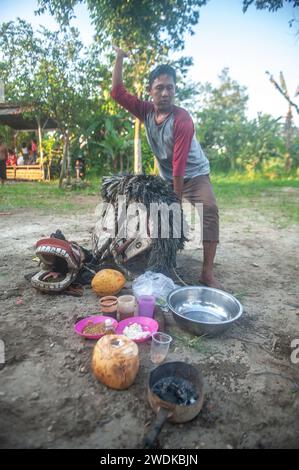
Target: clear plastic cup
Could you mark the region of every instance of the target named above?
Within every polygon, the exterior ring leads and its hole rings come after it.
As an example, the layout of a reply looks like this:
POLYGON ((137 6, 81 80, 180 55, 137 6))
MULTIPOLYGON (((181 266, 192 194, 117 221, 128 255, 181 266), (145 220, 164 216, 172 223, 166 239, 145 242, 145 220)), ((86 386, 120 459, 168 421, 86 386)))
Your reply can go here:
POLYGON ((152 339, 150 352, 150 356, 151 362, 155 364, 159 364, 163 362, 167 356, 169 348, 169 346, 172 340, 171 336, 165 333, 159 332, 157 332, 152 334, 152 339))

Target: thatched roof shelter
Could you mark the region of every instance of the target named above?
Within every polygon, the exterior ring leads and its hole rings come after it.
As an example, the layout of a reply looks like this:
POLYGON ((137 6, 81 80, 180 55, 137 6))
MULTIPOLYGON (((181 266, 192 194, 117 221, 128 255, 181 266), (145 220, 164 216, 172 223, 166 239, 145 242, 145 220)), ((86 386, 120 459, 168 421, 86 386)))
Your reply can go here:
MULTIPOLYGON (((22 115, 29 109, 24 107, 10 103, 0 103, 0 125, 6 125, 12 128, 17 131, 26 131, 38 130, 39 125, 36 120, 27 118, 22 115)), ((51 118, 45 116, 41 120, 40 125, 41 129, 51 130, 57 128, 57 123, 51 118)))

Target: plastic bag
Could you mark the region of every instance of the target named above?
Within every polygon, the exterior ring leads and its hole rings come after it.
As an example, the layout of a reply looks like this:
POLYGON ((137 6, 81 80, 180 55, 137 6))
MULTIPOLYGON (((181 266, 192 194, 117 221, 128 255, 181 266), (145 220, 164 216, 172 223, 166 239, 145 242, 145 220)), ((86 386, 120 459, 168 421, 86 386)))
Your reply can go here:
POLYGON ((167 297, 170 292, 179 286, 174 283, 172 279, 160 273, 152 272, 153 271, 148 271, 135 279, 132 284, 133 293, 136 298, 142 295, 153 295, 156 299, 156 303, 162 307, 166 307, 167 303, 166 302, 167 297))

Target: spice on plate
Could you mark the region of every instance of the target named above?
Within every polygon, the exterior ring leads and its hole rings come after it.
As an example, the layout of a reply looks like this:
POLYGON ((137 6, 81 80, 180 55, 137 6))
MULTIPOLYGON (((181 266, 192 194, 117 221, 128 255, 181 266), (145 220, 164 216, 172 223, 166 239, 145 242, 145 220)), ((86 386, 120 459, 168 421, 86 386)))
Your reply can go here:
POLYGON ((91 321, 88 321, 86 325, 83 329, 82 331, 84 334, 93 335, 115 334, 115 329, 110 319, 107 319, 103 322, 99 323, 95 323, 91 321))

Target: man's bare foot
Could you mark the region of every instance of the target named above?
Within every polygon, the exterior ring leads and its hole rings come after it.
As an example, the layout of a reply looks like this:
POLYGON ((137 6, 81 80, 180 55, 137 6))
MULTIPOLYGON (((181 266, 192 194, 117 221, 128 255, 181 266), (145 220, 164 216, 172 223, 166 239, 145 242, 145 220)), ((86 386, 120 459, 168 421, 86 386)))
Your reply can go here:
POLYGON ((216 288, 217 289, 224 290, 223 286, 220 283, 214 276, 213 273, 205 273, 203 271, 199 279, 199 282, 207 286, 208 287, 216 288))

